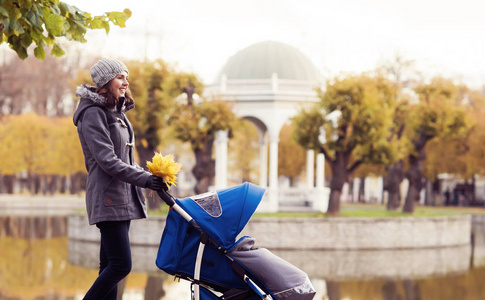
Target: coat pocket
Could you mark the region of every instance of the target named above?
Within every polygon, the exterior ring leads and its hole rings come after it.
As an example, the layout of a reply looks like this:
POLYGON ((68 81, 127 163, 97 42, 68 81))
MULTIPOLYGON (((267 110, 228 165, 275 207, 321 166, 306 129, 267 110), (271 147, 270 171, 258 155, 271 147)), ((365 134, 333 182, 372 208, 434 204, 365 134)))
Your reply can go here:
POLYGON ((127 205, 129 200, 127 193, 127 188, 128 184, 118 179, 112 178, 108 183, 108 184, 104 190, 104 202, 105 206, 127 205))

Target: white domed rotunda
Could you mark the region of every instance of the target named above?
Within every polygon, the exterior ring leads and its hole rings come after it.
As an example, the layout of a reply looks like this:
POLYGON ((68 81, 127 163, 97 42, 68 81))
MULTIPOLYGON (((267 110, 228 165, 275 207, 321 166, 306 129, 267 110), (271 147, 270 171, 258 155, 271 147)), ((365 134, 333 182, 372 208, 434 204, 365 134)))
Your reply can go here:
MULTIPOLYGON (((317 165, 316 184, 314 180, 314 154, 312 149, 307 152, 307 182, 305 188, 278 188, 278 146, 280 130, 287 121, 296 114, 301 106, 310 105, 319 101, 315 89, 322 81, 320 74, 310 59, 297 49, 284 43, 272 41, 265 41, 246 47, 230 57, 219 73, 214 84, 205 88, 205 96, 233 101, 236 115, 250 121, 256 125, 260 134, 260 181, 258 185, 269 188, 260 206, 260 211, 276 211, 284 209, 285 204, 296 203, 300 202, 310 204, 313 209, 322 211, 326 210, 328 199, 328 191, 324 186, 324 159, 323 154, 317 154, 317 165), (268 146, 269 148, 269 173, 268 170, 268 146)), ((216 172, 215 189, 227 187, 227 132, 219 132, 216 141, 216 172)))

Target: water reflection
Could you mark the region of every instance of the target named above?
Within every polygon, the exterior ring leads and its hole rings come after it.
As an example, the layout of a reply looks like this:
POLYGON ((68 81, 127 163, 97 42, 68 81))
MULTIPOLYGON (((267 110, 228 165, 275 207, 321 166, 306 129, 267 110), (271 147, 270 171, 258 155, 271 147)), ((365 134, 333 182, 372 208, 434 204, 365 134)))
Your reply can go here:
MULTIPOLYGON (((96 269, 76 266, 68 262, 68 237, 44 239, 28 239, 8 237, 2 237, 0 241, 0 300, 9 299, 23 300, 32 299, 81 299, 96 277, 97 273, 96 269)), ((151 273, 132 272, 120 286, 124 299, 149 299, 153 300, 168 299, 183 299, 189 294, 189 287, 184 285, 182 290, 177 282, 174 282, 172 277, 161 272, 151 273), (166 294, 172 298, 165 298, 166 294), (166 292, 168 288, 170 292, 166 292)))
MULTIPOLYGON (((474 247, 455 247, 438 249, 383 251, 273 251, 278 255, 306 271, 311 277, 317 292, 315 299, 343 300, 378 299, 389 300, 438 299, 482 299, 485 294, 485 286, 482 282, 485 277, 484 257, 485 241, 485 231, 480 228, 474 228, 474 247)), ((81 299, 96 277, 98 245, 94 243, 77 244, 69 241, 65 236, 57 237, 47 235, 43 238, 23 230, 5 230, 5 221, 0 230, 0 299, 40 299, 81 299), (74 256, 75 252, 82 255, 74 256), (23 232, 23 237, 17 232, 23 232)), ((133 250, 134 270, 120 286, 120 294, 124 300, 181 300, 190 299, 190 285, 184 281, 178 282, 155 267, 154 261, 157 250, 152 247, 135 246, 133 250)), ((52 226, 62 226, 63 222, 58 221, 34 222, 23 220, 23 224, 60 224, 52 226)), ((46 230, 29 225, 33 231, 57 232, 56 229, 46 230)))

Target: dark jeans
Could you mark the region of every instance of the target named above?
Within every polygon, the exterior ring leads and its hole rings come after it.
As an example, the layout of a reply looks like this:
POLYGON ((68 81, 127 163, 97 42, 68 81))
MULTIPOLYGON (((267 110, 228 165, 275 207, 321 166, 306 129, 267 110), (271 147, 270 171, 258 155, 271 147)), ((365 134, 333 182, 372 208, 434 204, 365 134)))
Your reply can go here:
POLYGON ((130 273, 132 266, 132 262, 129 236, 130 220, 126 221, 117 221, 101 222, 95 225, 99 228, 101 233, 100 262, 99 275, 83 299, 87 300, 116 300, 117 296, 117 286, 120 281, 130 273))

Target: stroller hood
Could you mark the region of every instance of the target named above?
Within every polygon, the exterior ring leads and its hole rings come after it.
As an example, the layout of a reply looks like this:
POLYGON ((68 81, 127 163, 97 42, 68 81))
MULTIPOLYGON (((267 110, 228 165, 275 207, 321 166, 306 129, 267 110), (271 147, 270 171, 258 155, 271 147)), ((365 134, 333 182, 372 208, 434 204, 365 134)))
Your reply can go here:
POLYGON ((244 228, 258 206, 265 193, 265 189, 256 185, 247 182, 240 185, 207 193, 189 197, 179 200, 179 204, 216 243, 224 250, 228 250, 233 247, 237 236, 244 228))

